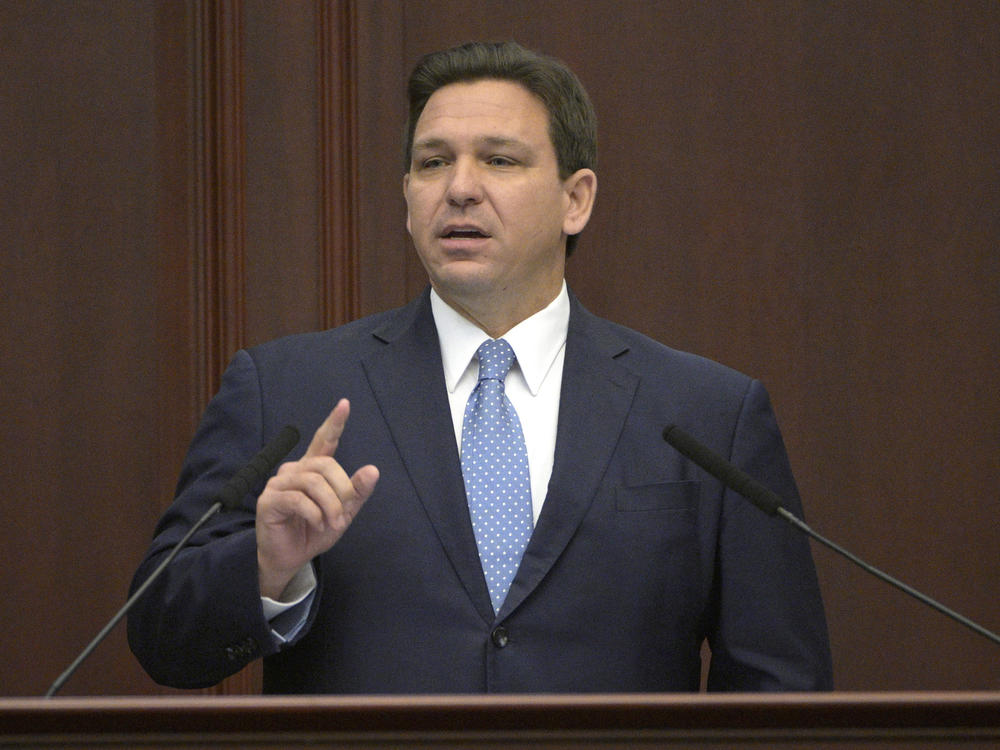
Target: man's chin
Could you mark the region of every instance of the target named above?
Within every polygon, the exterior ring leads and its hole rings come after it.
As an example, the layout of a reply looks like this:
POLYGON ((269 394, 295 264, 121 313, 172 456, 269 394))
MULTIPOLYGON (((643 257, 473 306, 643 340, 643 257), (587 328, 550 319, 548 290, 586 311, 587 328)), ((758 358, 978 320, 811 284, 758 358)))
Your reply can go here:
POLYGON ((495 292, 498 282, 496 276, 488 266, 480 262, 472 261, 454 261, 441 268, 431 275, 432 284, 443 297, 445 292, 458 296, 477 295, 489 295, 495 292))
POLYGON ((431 276, 431 284, 440 297, 453 307, 466 310, 479 309, 492 306, 504 293, 505 283, 492 269, 476 264, 449 264, 448 268, 431 276))

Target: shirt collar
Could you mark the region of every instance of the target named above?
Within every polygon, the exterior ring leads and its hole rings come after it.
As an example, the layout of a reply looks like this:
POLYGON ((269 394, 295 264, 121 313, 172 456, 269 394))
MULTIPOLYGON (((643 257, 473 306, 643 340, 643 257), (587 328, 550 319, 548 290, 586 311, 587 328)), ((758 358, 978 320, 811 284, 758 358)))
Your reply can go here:
MULTIPOLYGON (((558 296, 546 307, 518 324, 503 336, 512 348, 527 386, 532 395, 537 395, 542 383, 566 341, 570 310, 568 291, 564 280, 558 296)), ((462 376, 472 365, 476 350, 488 337, 481 329, 452 308, 432 289, 430 294, 432 310, 439 338, 446 383, 449 392, 453 392, 462 376)))

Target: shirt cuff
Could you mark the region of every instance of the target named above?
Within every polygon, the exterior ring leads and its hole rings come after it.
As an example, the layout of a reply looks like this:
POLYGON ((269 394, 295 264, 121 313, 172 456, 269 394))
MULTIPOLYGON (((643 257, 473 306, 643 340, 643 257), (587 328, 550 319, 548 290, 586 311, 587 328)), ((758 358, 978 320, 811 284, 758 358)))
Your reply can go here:
POLYGON ((261 602, 265 618, 271 626, 273 635, 280 645, 293 639, 305 624, 316 587, 316 576, 311 563, 300 570, 282 593, 280 601, 262 595, 261 602))

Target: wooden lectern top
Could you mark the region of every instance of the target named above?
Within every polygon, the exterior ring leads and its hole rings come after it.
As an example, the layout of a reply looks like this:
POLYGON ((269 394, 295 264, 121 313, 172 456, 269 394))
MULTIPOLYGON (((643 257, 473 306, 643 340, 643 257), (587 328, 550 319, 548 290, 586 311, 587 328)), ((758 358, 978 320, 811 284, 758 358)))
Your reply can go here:
POLYGON ((1000 748, 1000 692, 958 692, 954 693, 852 693, 749 695, 581 695, 288 697, 268 696, 12 699, 0 700, 0 747, 90 748, 346 748, 627 748, 678 747, 723 748, 741 747, 794 748, 1000 748))

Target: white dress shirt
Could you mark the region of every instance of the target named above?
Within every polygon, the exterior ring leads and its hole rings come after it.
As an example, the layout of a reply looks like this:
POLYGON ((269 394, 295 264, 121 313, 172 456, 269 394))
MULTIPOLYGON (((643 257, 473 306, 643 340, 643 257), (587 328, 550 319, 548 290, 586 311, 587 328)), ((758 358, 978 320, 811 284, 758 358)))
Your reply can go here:
MULTIPOLYGON (((570 307, 565 281, 558 296, 545 308, 520 323, 502 336, 513 349, 516 359, 505 381, 505 391, 520 419, 527 449, 534 519, 537 523, 553 467, 563 366, 570 307)), ((478 381, 478 361, 475 354, 479 346, 491 337, 448 305, 432 289, 431 304, 440 344, 445 377, 457 445, 460 452, 463 420, 467 402, 478 381)))

